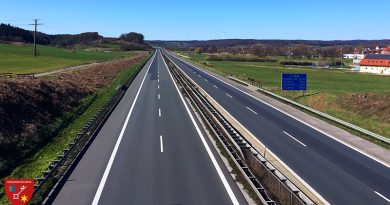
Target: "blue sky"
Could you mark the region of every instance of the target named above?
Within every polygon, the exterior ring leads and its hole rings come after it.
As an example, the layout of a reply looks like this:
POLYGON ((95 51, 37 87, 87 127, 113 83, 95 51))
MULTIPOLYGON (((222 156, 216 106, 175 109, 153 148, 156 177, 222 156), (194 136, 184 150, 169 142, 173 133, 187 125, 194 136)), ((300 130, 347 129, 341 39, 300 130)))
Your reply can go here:
POLYGON ((147 0, 27 0, 0 0, 0 22, 13 24, 24 28, 33 29, 26 24, 32 23, 32 19, 37 18, 45 25, 40 26, 39 30, 49 33, 77 33, 89 31, 96 31, 105 36, 118 36, 122 33, 134 31, 143 33, 148 40, 199 40, 229 38, 284 39, 308 39, 331 40, 338 39, 342 40, 353 39, 390 39, 390 18, 389 14, 390 4, 389 0, 270 0, 147 0))

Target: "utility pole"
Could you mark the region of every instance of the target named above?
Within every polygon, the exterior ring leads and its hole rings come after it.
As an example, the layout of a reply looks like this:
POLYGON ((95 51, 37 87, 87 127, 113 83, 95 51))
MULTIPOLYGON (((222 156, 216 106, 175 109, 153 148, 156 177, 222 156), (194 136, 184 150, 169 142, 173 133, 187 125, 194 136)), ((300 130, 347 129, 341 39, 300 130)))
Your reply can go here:
POLYGON ((37 50, 36 41, 37 27, 38 25, 42 25, 43 24, 38 24, 38 19, 34 19, 34 24, 28 24, 30 25, 34 25, 35 29, 34 30, 34 45, 33 56, 36 57, 37 55, 37 50))
POLYGON ((341 45, 341 69, 343 69, 343 45, 341 45))

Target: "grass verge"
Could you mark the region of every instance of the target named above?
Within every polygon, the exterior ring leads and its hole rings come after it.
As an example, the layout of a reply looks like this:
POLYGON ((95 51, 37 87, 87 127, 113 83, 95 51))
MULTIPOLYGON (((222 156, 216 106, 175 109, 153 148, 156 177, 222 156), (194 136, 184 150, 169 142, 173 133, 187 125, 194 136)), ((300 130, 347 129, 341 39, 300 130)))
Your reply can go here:
POLYGON ((45 72, 88 63, 97 62, 101 62, 134 55, 134 52, 112 51, 107 52, 99 51, 69 50, 70 49, 59 48, 48 46, 38 45, 37 48, 38 57, 32 57, 33 45, 20 45, 0 44, 0 73, 8 72, 15 73, 36 73, 45 72))
MULTIPOLYGON (((126 82, 128 78, 135 74, 138 68, 146 62, 150 58, 147 56, 144 60, 128 68, 121 71, 110 85, 97 91, 91 95, 83 99, 79 108, 79 112, 74 115, 73 120, 50 142, 30 158, 25 161, 22 165, 16 168, 8 178, 27 178, 38 177, 48 166, 51 161, 57 158, 58 154, 62 153, 64 148, 67 146, 77 133, 98 111, 105 104, 107 100, 115 94, 115 89, 126 82)), ((1 188, 0 193, 0 204, 9 204, 9 203, 1 188)), ((66 113, 65 115, 70 115, 70 113, 66 113)))

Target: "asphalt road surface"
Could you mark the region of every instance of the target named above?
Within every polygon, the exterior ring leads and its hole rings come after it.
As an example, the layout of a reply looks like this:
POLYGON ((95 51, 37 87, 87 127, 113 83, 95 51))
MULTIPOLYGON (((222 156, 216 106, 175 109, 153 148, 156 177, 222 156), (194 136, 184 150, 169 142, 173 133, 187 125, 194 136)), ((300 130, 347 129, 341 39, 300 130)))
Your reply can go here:
POLYGON ((108 120, 55 199, 54 204, 162 204, 166 205, 181 204, 247 204, 244 198, 204 132, 200 129, 199 122, 194 118, 194 114, 188 108, 175 86, 166 66, 161 57, 159 50, 156 55, 148 62, 127 91, 125 96, 108 120))
POLYGON ((307 183, 312 187, 326 200, 330 203, 343 205, 352 204, 390 204, 390 168, 350 148, 306 125, 246 94, 180 59, 164 52, 189 76, 208 93, 234 117, 251 132, 307 183))

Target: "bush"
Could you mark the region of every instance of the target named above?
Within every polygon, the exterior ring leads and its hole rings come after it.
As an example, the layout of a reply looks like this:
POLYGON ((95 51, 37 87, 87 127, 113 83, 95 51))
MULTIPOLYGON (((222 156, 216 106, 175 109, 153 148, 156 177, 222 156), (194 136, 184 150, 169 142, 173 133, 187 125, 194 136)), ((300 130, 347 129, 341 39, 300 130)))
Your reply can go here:
POLYGON ((202 52, 202 48, 196 48, 195 50, 195 54, 201 54, 202 52))
POLYGON ((141 50, 150 50, 150 47, 148 45, 142 44, 128 43, 130 44, 121 44, 121 50, 126 51, 141 50))
POLYGON ((281 61, 280 64, 283 65, 287 65, 302 66, 312 66, 314 65, 313 62, 309 62, 305 61, 301 62, 302 61, 281 61))

